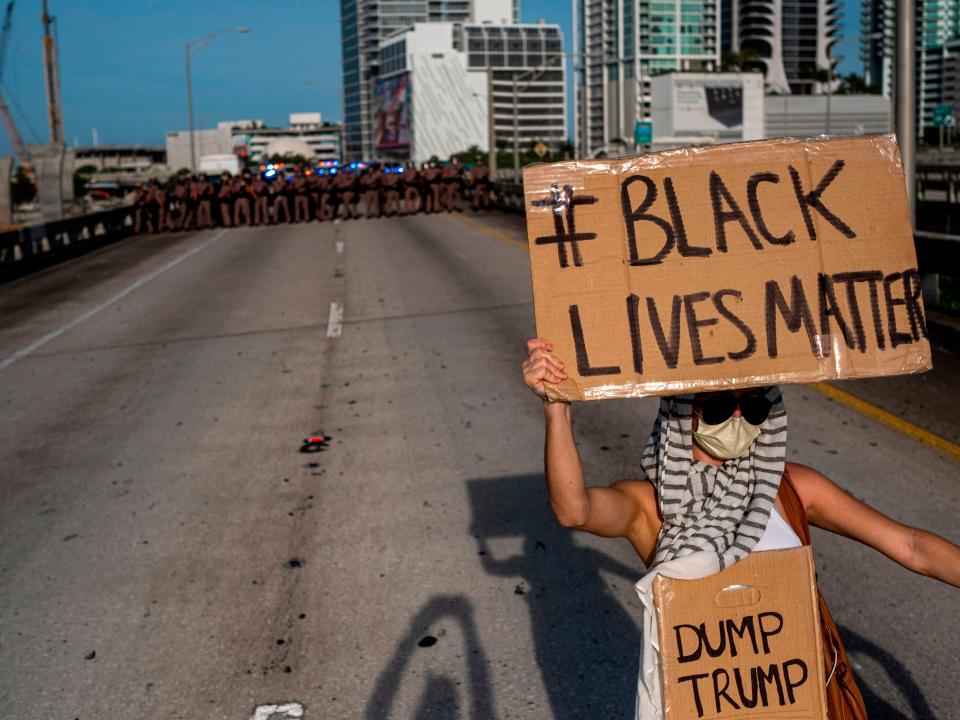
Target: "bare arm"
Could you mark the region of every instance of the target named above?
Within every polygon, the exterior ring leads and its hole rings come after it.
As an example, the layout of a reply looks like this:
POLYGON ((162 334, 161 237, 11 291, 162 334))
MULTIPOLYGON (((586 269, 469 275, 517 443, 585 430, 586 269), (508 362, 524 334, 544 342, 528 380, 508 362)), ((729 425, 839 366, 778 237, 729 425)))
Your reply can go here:
POLYGON ((856 540, 877 550, 909 570, 960 587, 960 547, 933 533, 899 523, 851 495, 817 471, 801 465, 791 464, 791 477, 806 509, 808 520, 815 526, 856 540))
POLYGON ((607 487, 586 487, 581 463, 574 439, 572 419, 572 406, 568 403, 547 401, 543 386, 544 382, 558 382, 564 378, 563 364, 551 355, 552 345, 546 341, 537 339, 528 342, 529 358, 523 363, 524 381, 544 402, 545 424, 545 470, 551 506, 559 522, 563 525, 606 537, 629 536, 642 522, 643 514, 634 494, 628 491, 629 481, 622 481, 607 487))

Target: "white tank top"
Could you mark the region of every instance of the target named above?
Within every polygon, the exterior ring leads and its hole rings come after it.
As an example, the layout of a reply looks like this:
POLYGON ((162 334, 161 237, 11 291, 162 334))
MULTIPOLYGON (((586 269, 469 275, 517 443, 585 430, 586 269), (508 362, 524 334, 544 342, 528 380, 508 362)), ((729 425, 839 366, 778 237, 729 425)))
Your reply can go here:
POLYGON ((778 511, 775 505, 771 509, 771 514, 764 533, 753 549, 755 551, 786 549, 802 546, 802 542, 778 511))

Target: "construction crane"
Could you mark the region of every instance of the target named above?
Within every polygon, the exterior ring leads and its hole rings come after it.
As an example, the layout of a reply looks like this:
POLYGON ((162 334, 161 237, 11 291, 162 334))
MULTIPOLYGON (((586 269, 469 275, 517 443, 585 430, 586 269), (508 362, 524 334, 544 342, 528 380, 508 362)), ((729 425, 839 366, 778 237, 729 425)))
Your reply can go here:
MULTIPOLYGON (((31 165, 31 160, 26 147, 0 90, 0 118, 13 150, 25 171, 29 172, 31 165)), ((9 36, 12 24, 12 14, 15 3, 11 0, 7 5, 2 26, 0 30, 0 83, 2 81, 9 36)))
POLYGON ((61 110, 59 70, 56 44, 51 29, 55 19, 48 13, 47 0, 43 0, 41 18, 44 29, 44 37, 43 41, 45 76, 48 105, 48 117, 50 132, 50 143, 55 146, 64 144, 63 120, 61 110))

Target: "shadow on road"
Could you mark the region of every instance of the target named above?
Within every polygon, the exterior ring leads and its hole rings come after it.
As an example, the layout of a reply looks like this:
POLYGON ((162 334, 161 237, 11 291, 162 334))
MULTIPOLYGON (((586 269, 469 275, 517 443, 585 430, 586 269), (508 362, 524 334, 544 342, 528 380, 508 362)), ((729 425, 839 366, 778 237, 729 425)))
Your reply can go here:
MULTIPOLYGON (((477 538, 482 566, 492 575, 517 579, 517 594, 522 593, 529 610, 537 662, 555 720, 572 720, 576 718, 633 718, 640 644, 640 629, 618 601, 600 571, 607 571, 627 581, 617 594, 633 593, 631 586, 642 573, 642 566, 630 567, 592 549, 575 545, 572 532, 558 525, 550 509, 543 475, 525 475, 467 481, 472 514, 471 533, 477 538), (522 552, 509 557, 494 557, 490 542, 511 537, 520 541, 522 552)), ((511 594, 504 602, 522 600, 511 594)))
MULTIPOLYGON (((412 619, 407 634, 398 644, 391 659, 380 674, 365 711, 366 720, 380 720, 391 717, 399 717, 395 703, 410 660, 431 628, 444 619, 455 622, 462 636, 464 645, 462 656, 466 665, 466 690, 469 701, 466 717, 472 720, 488 720, 495 717, 494 700, 489 678, 489 665, 479 639, 470 601, 461 595, 436 596, 426 603, 412 619)), ((457 720, 461 718, 460 695, 454 678, 432 672, 425 678, 425 686, 413 717, 417 720, 457 720)), ((463 677, 458 668, 451 668, 451 673, 457 678, 463 677)))
POLYGON ((852 661, 868 657, 886 672, 893 686, 899 689, 901 695, 909 705, 912 713, 908 716, 902 713, 866 685, 862 675, 857 674, 856 678, 871 720, 935 720, 936 716, 927 703, 921 690, 906 667, 895 657, 869 640, 845 627, 839 627, 841 636, 845 647, 852 661))

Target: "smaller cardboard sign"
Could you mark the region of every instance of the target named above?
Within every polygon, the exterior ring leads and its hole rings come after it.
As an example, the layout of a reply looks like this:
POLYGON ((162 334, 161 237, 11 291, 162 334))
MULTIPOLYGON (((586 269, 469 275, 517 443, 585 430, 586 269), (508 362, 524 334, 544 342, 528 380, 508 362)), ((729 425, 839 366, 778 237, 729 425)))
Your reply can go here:
POLYGON ((697 580, 678 580, 658 575, 653 586, 660 641, 664 720, 782 718, 793 720, 822 720, 827 717, 821 633, 811 548, 807 546, 786 550, 756 552, 722 572, 697 580))

